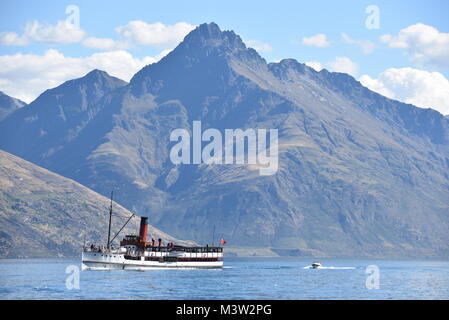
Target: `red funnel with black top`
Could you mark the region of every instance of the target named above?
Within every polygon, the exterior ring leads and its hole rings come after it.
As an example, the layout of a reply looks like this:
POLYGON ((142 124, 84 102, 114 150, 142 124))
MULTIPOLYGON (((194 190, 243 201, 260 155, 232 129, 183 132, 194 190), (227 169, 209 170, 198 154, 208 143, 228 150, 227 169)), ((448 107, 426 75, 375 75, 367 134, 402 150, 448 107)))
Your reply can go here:
POLYGON ((146 242, 148 229, 148 217, 141 217, 140 225, 140 229, 139 233, 140 241, 145 242, 146 242))

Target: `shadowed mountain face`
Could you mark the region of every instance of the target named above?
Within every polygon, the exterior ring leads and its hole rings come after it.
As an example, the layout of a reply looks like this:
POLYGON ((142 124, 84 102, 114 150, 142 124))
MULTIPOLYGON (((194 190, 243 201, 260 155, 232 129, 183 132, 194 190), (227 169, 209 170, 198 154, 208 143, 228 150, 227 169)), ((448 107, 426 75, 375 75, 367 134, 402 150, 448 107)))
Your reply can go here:
POLYGON ((110 76, 104 71, 94 70, 82 78, 69 81, 53 89, 48 90, 43 93, 34 101, 25 107, 20 109, 3 122, 0 128, 0 143, 4 148, 26 159, 42 165, 47 163, 47 159, 59 153, 66 145, 77 138, 87 125, 97 114, 105 104, 98 103, 108 93, 126 85, 124 81, 110 76))
POLYGON ((0 121, 4 120, 4 119, 18 109, 26 105, 26 103, 18 99, 9 96, 0 91, 0 121))
MULTIPOLYGON (((0 150, 0 258, 9 258, 79 256, 84 240, 99 243, 106 243, 107 235, 110 203, 108 199, 73 181, 48 171, 22 159, 0 150)), ((113 204, 112 236, 116 233, 132 214, 120 205, 113 204)), ((133 218, 118 237, 118 241, 126 233, 138 234, 139 222, 138 218, 133 218)), ((150 236, 178 243, 192 243, 178 240, 150 226, 150 236)))
MULTIPOLYGON (((324 70, 318 72, 292 59, 268 64, 252 49, 248 48, 233 31, 221 31, 215 23, 201 25, 190 33, 178 47, 159 62, 145 67, 134 76, 129 84, 114 90, 90 104, 96 112, 85 125, 79 128, 75 137, 62 143, 59 138, 32 149, 28 130, 15 130, 29 125, 23 117, 10 117, 0 125, 0 147, 73 179, 106 196, 114 188, 120 195, 120 204, 140 214, 147 214, 155 225, 179 237, 194 239, 201 242, 210 241, 214 224, 217 230, 216 237, 224 237, 232 245, 283 248, 294 254, 353 256, 392 256, 449 255, 449 120, 437 112, 394 101, 372 92, 348 75, 324 70), (178 128, 191 129, 193 120, 201 120, 203 129, 270 128, 279 130, 279 171, 273 176, 261 176, 252 166, 222 165, 173 165, 169 159, 171 130, 178 128)), ((43 117, 32 123, 36 131, 46 122, 43 117)), ((26 108, 33 111, 38 109, 37 100, 26 108)), ((59 128, 59 137, 67 136, 67 130, 59 128)), ((49 96, 57 96, 54 88, 46 92, 49 96)))

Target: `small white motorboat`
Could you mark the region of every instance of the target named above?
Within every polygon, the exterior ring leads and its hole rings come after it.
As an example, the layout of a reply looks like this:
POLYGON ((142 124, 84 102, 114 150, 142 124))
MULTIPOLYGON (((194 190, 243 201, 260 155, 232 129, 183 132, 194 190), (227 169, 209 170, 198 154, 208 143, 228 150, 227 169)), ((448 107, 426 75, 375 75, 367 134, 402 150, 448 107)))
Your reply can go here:
POLYGON ((321 267, 322 266, 321 263, 317 262, 313 262, 315 263, 312 263, 311 267, 312 265, 312 269, 313 267, 315 269, 321 267))

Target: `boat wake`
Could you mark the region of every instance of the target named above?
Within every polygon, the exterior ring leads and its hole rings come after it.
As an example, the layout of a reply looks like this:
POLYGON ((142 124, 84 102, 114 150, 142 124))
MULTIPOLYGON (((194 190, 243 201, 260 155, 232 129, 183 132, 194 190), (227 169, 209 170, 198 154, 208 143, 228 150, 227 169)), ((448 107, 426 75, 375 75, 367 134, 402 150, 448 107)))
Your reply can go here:
POLYGON ((303 268, 306 269, 324 269, 341 270, 347 270, 356 269, 356 267, 339 267, 327 266, 325 267, 321 266, 317 267, 307 266, 303 268))

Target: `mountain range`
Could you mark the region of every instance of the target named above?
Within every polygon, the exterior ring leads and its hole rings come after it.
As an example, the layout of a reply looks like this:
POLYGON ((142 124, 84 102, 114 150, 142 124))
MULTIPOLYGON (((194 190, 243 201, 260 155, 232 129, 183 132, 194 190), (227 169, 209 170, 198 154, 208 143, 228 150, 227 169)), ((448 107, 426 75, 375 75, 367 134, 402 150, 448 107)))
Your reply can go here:
POLYGON ((424 109, 389 99, 371 91, 347 74, 330 72, 324 69, 319 72, 293 59, 285 59, 277 63, 267 63, 254 49, 249 48, 234 31, 223 31, 214 23, 199 25, 171 52, 158 62, 144 67, 127 83, 98 70, 45 92, 30 104, 19 109, 0 122, 0 148, 15 155, 77 182, 105 196, 113 190, 120 195, 118 203, 139 215, 147 215, 155 226, 179 238, 208 242, 216 225, 216 238, 225 238, 230 245, 251 248, 267 248, 280 254, 327 256, 365 256, 374 257, 397 256, 449 256, 449 119, 432 109, 424 109), (170 160, 170 133, 177 128, 191 129, 194 120, 201 120, 203 129, 274 128, 279 130, 279 171, 271 176, 260 176, 258 170, 248 165, 175 165, 170 160))

